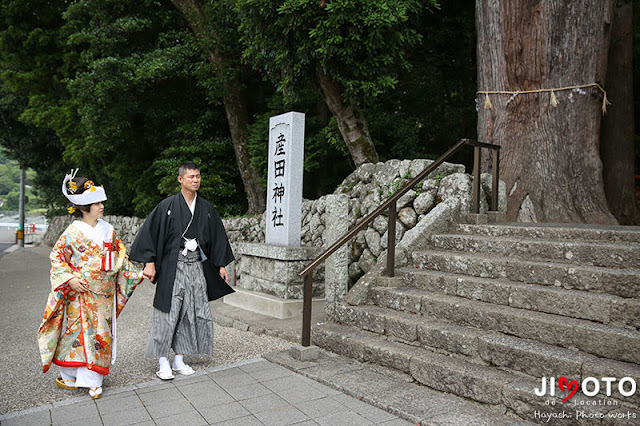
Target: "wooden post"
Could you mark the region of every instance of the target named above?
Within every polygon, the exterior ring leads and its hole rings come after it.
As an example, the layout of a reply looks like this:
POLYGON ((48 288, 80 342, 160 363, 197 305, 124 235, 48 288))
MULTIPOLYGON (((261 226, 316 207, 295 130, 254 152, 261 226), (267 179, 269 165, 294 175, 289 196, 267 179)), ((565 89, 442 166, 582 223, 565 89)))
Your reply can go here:
POLYGON ((312 294, 312 279, 313 269, 304 277, 303 302, 303 316, 302 339, 302 346, 306 347, 310 346, 311 342, 311 328, 312 294))
POLYGON ((396 235, 396 219, 397 215, 396 208, 396 202, 394 201, 389 205, 388 224, 388 236, 387 259, 387 264, 386 271, 388 277, 395 277, 395 247, 396 243, 395 239, 396 235))
POLYGON ((498 211, 499 187, 499 161, 500 149, 493 149, 492 175, 492 200, 491 211, 498 211))
POLYGON ((473 213, 478 215, 479 211, 479 205, 480 183, 480 167, 481 151, 481 147, 475 145, 474 150, 474 166, 473 195, 473 213))

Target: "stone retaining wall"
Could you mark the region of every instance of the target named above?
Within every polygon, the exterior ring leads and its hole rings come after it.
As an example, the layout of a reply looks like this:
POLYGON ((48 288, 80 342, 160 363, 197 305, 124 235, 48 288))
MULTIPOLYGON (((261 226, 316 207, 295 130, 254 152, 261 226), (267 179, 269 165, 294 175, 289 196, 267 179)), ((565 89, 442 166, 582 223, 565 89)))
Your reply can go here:
MULTIPOLYGON (((362 218, 373 211, 391 195, 430 164, 432 160, 419 159, 415 160, 390 160, 384 163, 364 164, 348 176, 336 189, 335 194, 346 194, 349 199, 349 227, 353 226, 362 218)), ((397 204, 398 218, 396 225, 396 240, 399 245, 405 234, 422 221, 435 206, 454 195, 470 197, 471 176, 464 174, 464 165, 443 163, 419 185, 399 199, 397 204)), ((379 216, 363 231, 356 235, 349 244, 349 284, 354 283, 375 265, 379 256, 387 249, 387 217, 379 216)), ((324 247, 328 245, 325 234, 326 220, 326 195, 316 200, 304 200, 302 208, 301 246, 324 247)), ((233 248, 242 242, 264 243, 265 214, 260 215, 236 217, 222 219, 233 248)), ((144 220, 133 217, 106 216, 105 220, 112 224, 126 245, 130 246, 144 220)), ((67 216, 53 218, 43 240, 44 244, 51 246, 73 218, 67 216)), ((485 194, 490 194, 491 176, 485 173, 482 177, 481 209, 486 211, 489 200, 485 194)), ((501 196, 499 210, 504 211, 505 197, 501 196)))

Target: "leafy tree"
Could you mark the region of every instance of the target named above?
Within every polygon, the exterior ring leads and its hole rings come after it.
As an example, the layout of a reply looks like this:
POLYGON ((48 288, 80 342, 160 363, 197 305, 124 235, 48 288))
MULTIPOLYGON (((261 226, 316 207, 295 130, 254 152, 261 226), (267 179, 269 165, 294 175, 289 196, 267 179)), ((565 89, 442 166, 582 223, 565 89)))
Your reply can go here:
POLYGON ((62 24, 62 12, 66 6, 61 2, 49 2, 2 0, 0 4, 0 143, 5 149, 6 156, 17 161, 24 167, 29 167, 38 172, 34 180, 38 195, 53 212, 63 203, 59 188, 60 176, 71 167, 60 161, 64 148, 54 130, 56 123, 68 123, 71 128, 73 122, 66 119, 69 112, 60 108, 59 101, 66 96, 64 80, 65 57, 59 31, 62 24))
POLYGON ((243 186, 238 172, 236 164, 233 160, 234 154, 233 143, 229 137, 216 137, 206 136, 212 132, 207 131, 208 123, 203 119, 201 123, 204 127, 199 128, 197 124, 186 123, 175 131, 178 135, 174 140, 174 144, 163 151, 159 157, 153 162, 152 170, 159 179, 159 190, 166 194, 176 193, 179 189, 179 185, 177 181, 177 168, 182 163, 181 159, 188 158, 198 164, 201 170, 202 178, 200 193, 209 200, 215 200, 216 207, 220 214, 225 216, 241 214, 246 211, 246 201, 239 190, 243 186))
MULTIPOLYGON (((168 152, 175 163, 190 159, 193 153, 182 145, 192 144, 195 135, 205 141, 228 137, 224 127, 224 115, 216 101, 208 97, 205 78, 197 78, 210 73, 207 63, 203 62, 200 47, 177 11, 167 2, 150 1, 130 2, 115 0, 101 2, 81 1, 70 3, 44 4, 4 0, 0 40, 3 56, 0 69, 6 85, 0 87, 8 95, 2 97, 14 140, 2 139, 14 159, 26 152, 38 175, 52 191, 49 206, 64 206, 65 201, 59 190, 60 177, 73 166, 106 187, 109 195, 108 212, 114 214, 138 214, 144 216, 166 193, 167 188, 157 184, 167 177, 175 179, 176 171, 153 166, 168 152), (16 137, 19 132, 39 130, 47 137, 16 137)), ((216 204, 229 205, 228 212, 242 212, 243 196, 215 184, 207 196, 216 204)), ((207 157, 206 163, 222 162, 227 152, 220 149, 207 157)), ((237 190, 237 171, 225 169, 224 176, 237 190)), ((210 167, 210 174, 217 175, 219 168, 210 167)))
POLYGON ((0 166, 0 196, 5 195, 12 191, 15 187, 15 182, 11 178, 7 172, 6 167, 0 166))
MULTIPOLYGON (((330 119, 326 106, 319 98, 317 92, 310 90, 304 90, 294 99, 288 98, 276 93, 267 100, 266 110, 262 113, 256 115, 254 121, 250 126, 250 143, 249 147, 253 167, 258 170, 266 177, 268 168, 268 140, 266 136, 270 117, 281 114, 284 110, 305 111, 304 169, 305 173, 303 184, 303 197, 313 199, 333 191, 353 169, 353 165, 343 142, 336 123, 334 119, 330 119)), ((260 182, 264 189, 267 183, 264 177, 260 182)))
POLYGON ((193 32, 200 41, 204 55, 210 63, 212 72, 207 82, 210 96, 221 100, 225 111, 238 169, 242 179, 248 202, 248 212, 253 213, 263 212, 266 206, 265 194, 260 184, 260 172, 252 167, 249 151, 249 124, 252 113, 253 93, 260 92, 259 79, 240 64, 240 54, 236 30, 237 26, 237 17, 235 13, 233 0, 226 0, 211 2, 200 0, 172 0, 172 2, 188 22, 193 32), (244 84, 250 80, 254 90, 250 92, 244 84))
MULTIPOLYGON (((19 209, 19 197, 20 193, 19 191, 13 190, 6 197, 4 203, 2 207, 3 210, 14 211, 20 210, 19 209)), ((26 207, 28 203, 25 203, 25 209, 26 207)))
POLYGON ((107 185, 109 193, 109 210, 127 214, 146 214, 166 193, 158 193, 157 179, 152 170, 153 162, 165 149, 174 144, 175 126, 209 106, 191 74, 198 65, 199 52, 197 44, 172 7, 155 1, 131 2, 113 0, 102 2, 79 1, 70 5, 64 16, 67 22, 63 29, 68 38, 68 45, 78 52, 79 64, 78 69, 68 83, 72 104, 77 105, 80 118, 81 137, 65 141, 65 155, 76 163, 85 163, 99 182, 107 185))
POLYGON ((344 0, 319 3, 315 0, 238 0, 245 60, 265 72, 284 94, 293 95, 302 88, 315 84, 335 119, 345 143, 356 166, 368 162, 376 162, 378 158, 361 105, 365 102, 396 86, 398 79, 398 71, 408 67, 407 49, 419 43, 421 38, 415 27, 415 17, 427 6, 437 6, 437 1, 401 0, 344 0))
MULTIPOLYGON (((368 118, 371 134, 381 159, 385 161, 392 158, 406 159, 415 158, 436 158, 461 138, 476 138, 477 113, 475 109, 476 75, 475 49, 476 50, 474 0, 447 0, 436 12, 419 14, 416 26, 422 39, 421 43, 408 50, 407 56, 412 66, 398 73, 398 83, 395 88, 379 95, 365 107, 365 113, 368 118)), ((470 166, 472 162, 472 150, 461 150, 453 160, 470 166)))

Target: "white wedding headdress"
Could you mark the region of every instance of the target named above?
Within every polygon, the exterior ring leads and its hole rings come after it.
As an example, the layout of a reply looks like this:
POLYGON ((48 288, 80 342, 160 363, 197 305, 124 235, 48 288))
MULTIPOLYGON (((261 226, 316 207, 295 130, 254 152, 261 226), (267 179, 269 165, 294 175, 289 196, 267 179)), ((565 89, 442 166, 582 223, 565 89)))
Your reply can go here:
POLYGON ((88 188, 81 194, 76 194, 70 193, 67 183, 74 179, 79 169, 77 168, 74 170, 72 169, 70 174, 66 174, 62 184, 62 194, 72 203, 76 205, 88 205, 99 202, 106 201, 107 199, 105 191, 103 187, 93 185, 88 188))

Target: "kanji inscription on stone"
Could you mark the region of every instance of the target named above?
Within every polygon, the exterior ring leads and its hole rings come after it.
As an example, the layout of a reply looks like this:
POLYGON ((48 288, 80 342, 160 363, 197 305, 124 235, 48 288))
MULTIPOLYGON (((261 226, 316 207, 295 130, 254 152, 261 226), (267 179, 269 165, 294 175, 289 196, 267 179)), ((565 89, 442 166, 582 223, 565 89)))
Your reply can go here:
POLYGON ((298 247, 300 243, 304 148, 304 136, 305 114, 296 112, 290 112, 270 118, 269 127, 267 213, 265 241, 268 244, 298 247))

